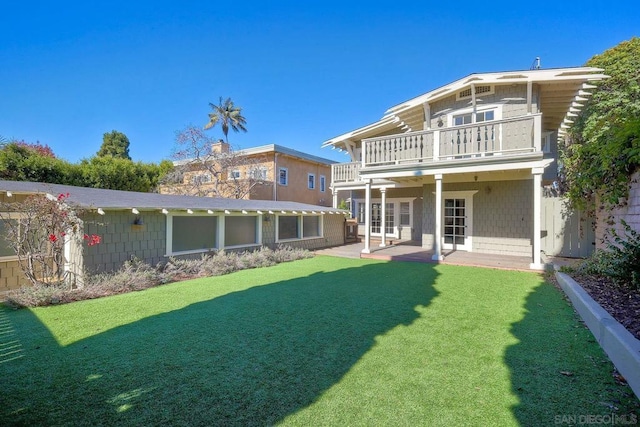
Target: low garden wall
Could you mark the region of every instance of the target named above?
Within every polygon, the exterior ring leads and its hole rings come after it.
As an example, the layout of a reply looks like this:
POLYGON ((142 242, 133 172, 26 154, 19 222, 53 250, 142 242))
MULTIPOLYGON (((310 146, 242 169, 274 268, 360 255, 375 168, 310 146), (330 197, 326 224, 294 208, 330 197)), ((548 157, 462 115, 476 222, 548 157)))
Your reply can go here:
POLYGON ((556 277, 561 287, 570 300, 578 313, 589 328, 600 345, 634 392, 640 399, 640 342, 595 301, 591 297, 576 281, 564 273, 556 272, 556 277))

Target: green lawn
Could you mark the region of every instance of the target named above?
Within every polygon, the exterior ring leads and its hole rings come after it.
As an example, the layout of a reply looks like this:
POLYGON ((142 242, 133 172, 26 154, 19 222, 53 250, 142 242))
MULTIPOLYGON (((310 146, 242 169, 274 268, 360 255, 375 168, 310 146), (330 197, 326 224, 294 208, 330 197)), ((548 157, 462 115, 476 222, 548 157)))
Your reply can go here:
POLYGON ((628 388, 613 382, 610 363, 559 292, 537 274, 439 265, 318 257, 276 266, 172 284, 135 293, 65 305, 29 310, 0 309, 0 425, 264 425, 280 423, 287 425, 553 425, 557 416, 611 414, 614 405, 622 415, 639 408, 628 388))

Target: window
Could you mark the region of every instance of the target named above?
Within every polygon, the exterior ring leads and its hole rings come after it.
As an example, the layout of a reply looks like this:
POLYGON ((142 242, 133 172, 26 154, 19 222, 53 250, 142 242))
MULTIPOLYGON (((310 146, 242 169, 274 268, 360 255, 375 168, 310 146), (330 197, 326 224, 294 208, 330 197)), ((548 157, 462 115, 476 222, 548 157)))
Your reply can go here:
POLYGON ((241 172, 238 170, 233 170, 231 174, 231 177, 234 179, 240 179, 241 175, 241 172))
POLYGON ((185 252, 191 251, 192 252, 207 251, 217 247, 217 224, 218 218, 214 216, 196 216, 191 215, 187 216, 171 216, 171 243, 170 248, 172 253, 185 252))
POLYGON ((312 190, 315 189, 315 175, 313 174, 308 174, 308 188, 312 190))
POLYGON ((410 202, 400 202, 400 225, 403 226, 410 226, 411 224, 410 206, 410 202))
POLYGON ((192 176, 191 180, 192 184, 197 185, 211 182, 211 175, 207 173, 203 174, 199 174, 192 176))
POLYGON ((278 216, 278 239, 281 240, 292 239, 296 239, 300 238, 298 222, 298 216, 278 216))
POLYGON ((16 252, 12 248, 8 241, 5 239, 6 233, 5 221, 0 219, 0 257, 12 257, 16 256, 16 252))
POLYGON ((317 237, 321 236, 320 223, 320 216, 303 216, 303 238, 317 237))
POLYGON ((457 115, 453 117, 454 123, 452 123, 456 126, 471 124, 472 113, 468 113, 468 114, 457 115))
POLYGON ((279 174, 278 178, 279 180, 279 184, 284 186, 288 185, 288 169, 286 168, 279 168, 279 174))
POLYGON ((476 114, 476 122, 481 122, 494 120, 494 111, 492 110, 486 110, 488 111, 484 111, 478 112, 476 114))
POLYGON ((321 192, 325 192, 326 190, 326 178, 324 175, 320 175, 320 190, 321 192))
MULTIPOLYGON (((472 123, 472 113, 467 113, 465 114, 453 115, 453 125, 456 126, 464 125, 472 123)), ((495 115, 493 110, 488 110, 484 111, 476 112, 476 123, 481 122, 494 120, 495 115)))
POLYGON ((224 246, 226 247, 254 245, 258 244, 258 216, 253 216, 243 215, 241 216, 226 216, 224 219, 225 223, 224 246))
POLYGON ((551 132, 543 132, 541 145, 543 153, 551 153, 551 132))
POLYGON ((360 202, 356 205, 358 206, 357 216, 357 220, 359 224, 364 224, 365 222, 365 210, 366 206, 364 202, 360 202))
POLYGON ((322 225, 322 215, 278 215, 277 232, 277 241, 287 240, 313 238, 322 237, 323 232, 322 225))
POLYGON ((258 180, 267 180, 267 175, 268 171, 266 167, 256 167, 258 168, 254 168, 249 171, 249 176, 251 179, 258 180))

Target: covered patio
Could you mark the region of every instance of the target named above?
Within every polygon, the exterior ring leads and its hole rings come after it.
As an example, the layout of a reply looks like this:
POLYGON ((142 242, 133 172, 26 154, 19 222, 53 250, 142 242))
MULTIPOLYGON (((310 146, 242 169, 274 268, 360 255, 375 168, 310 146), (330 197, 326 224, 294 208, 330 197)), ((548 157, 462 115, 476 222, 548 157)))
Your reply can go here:
POLYGON ((387 243, 386 247, 378 247, 379 242, 372 241, 371 253, 361 253, 366 244, 362 241, 314 251, 316 254, 350 258, 363 258, 396 261, 404 261, 447 264, 454 265, 476 266, 490 268, 512 270, 530 271, 530 257, 489 254, 461 251, 449 251, 443 250, 444 259, 440 261, 432 261, 434 251, 423 249, 417 241, 402 241, 387 243))

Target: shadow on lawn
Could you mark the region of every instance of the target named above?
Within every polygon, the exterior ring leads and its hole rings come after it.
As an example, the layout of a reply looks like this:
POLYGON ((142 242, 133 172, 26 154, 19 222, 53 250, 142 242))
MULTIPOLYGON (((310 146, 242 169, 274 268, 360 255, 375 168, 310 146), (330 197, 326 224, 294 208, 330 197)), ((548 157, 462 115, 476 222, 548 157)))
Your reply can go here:
POLYGON ((414 307, 428 305, 437 294, 433 287, 437 274, 432 265, 413 263, 372 263, 359 267, 320 273, 236 292, 101 333, 63 348, 58 346, 37 319, 25 309, 20 335, 46 336, 49 342, 22 342, 27 351, 23 360, 33 358, 36 363, 50 365, 45 373, 16 364, 13 372, 4 370, 3 376, 10 379, 3 391, 8 398, 0 407, 2 424, 55 424, 70 423, 91 424, 270 425, 308 406, 325 391, 338 382, 375 343, 375 338, 399 325, 409 325, 419 316, 414 307))
POLYGON ((521 425, 575 425, 586 421, 577 417, 591 415, 609 415, 616 413, 614 407, 620 409, 619 416, 638 410, 638 404, 629 387, 617 384, 612 377, 612 366, 587 328, 578 320, 570 304, 558 294, 558 290, 550 283, 542 283, 526 298, 524 318, 511 326, 511 333, 520 341, 506 350, 505 361, 511 372, 512 391, 519 398, 519 404, 513 408, 513 413, 521 425))

